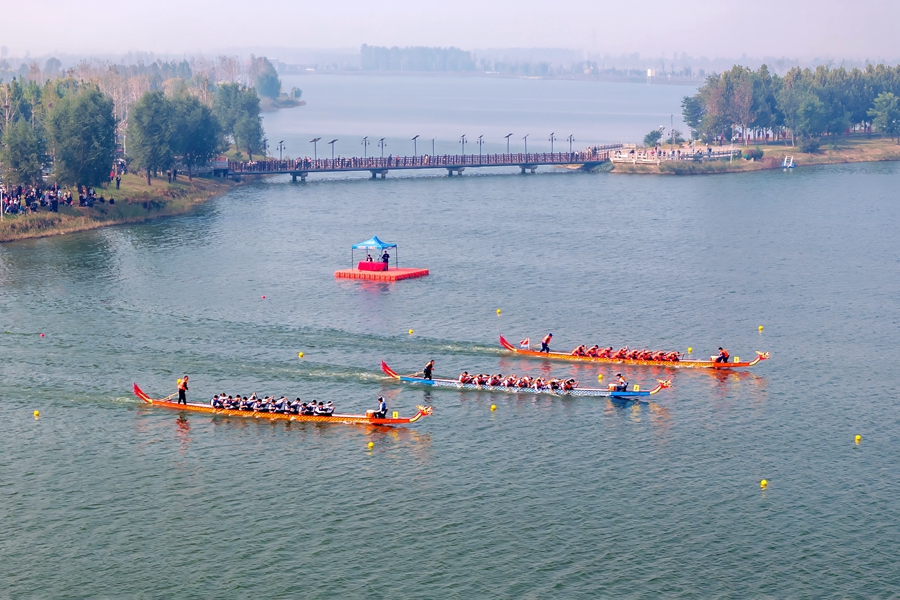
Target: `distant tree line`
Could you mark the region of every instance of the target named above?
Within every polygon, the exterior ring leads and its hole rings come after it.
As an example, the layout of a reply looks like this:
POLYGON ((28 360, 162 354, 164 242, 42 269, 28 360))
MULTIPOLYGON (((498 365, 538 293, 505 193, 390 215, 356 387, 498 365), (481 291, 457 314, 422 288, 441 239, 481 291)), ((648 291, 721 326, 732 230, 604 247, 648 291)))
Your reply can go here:
POLYGON ((739 136, 746 144, 750 136, 768 141, 769 136, 789 138, 792 146, 799 140, 802 149, 813 151, 818 148, 819 138, 827 136, 834 146, 838 137, 849 131, 880 132, 893 138, 900 130, 900 66, 894 67, 879 64, 860 69, 831 68, 821 65, 814 70, 794 68, 781 77, 770 74, 765 64, 755 71, 738 65, 719 75, 711 75, 695 95, 685 97, 682 102, 684 122, 692 129, 693 137, 702 139, 709 143, 721 143, 739 136))
POLYGON ((195 166, 204 164, 227 148, 230 142, 250 156, 265 152, 264 132, 260 115, 260 100, 256 90, 239 83, 222 83, 213 87, 212 94, 203 96, 186 84, 169 86, 170 92, 147 90, 133 103, 118 109, 127 115, 127 126, 122 132, 114 98, 103 91, 97 83, 67 77, 47 81, 41 85, 34 81, 23 84, 16 79, 0 86, 0 174, 6 185, 25 185, 41 183, 45 168, 52 167, 52 179, 61 185, 97 186, 107 181, 117 155, 126 158, 134 167, 146 171, 148 186, 153 172, 181 165, 191 178, 195 166))
POLYGON ((476 64, 470 52, 454 47, 445 48, 435 47, 393 47, 369 46, 364 44, 361 48, 361 70, 380 71, 423 71, 454 72, 477 71, 476 64))

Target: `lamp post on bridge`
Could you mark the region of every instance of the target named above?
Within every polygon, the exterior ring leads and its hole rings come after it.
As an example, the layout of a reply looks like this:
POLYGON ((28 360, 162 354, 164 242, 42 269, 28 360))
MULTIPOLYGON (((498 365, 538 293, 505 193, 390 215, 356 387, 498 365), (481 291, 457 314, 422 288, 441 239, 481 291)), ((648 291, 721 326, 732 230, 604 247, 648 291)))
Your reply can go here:
POLYGON ((483 159, 482 158, 482 153, 483 135, 479 135, 478 137, 479 153, 479 162, 481 163, 483 159))
POLYGON ((338 142, 338 139, 334 139, 330 141, 329 140, 328 144, 331 145, 332 155, 332 161, 334 161, 334 145, 337 140, 338 142))
POLYGON ((465 136, 467 135, 463 134, 460 139, 460 141, 462 148, 462 154, 465 155, 465 145, 467 141, 465 136))
POLYGON ((527 136, 528 138, 530 134, 526 134, 523 138, 524 142, 525 145, 524 145, 526 157, 527 159, 527 136))
POLYGON ((366 135, 362 140, 361 145, 365 146, 364 147, 364 159, 367 158, 367 147, 369 144, 368 138, 366 135))
POLYGON ((280 162, 283 158, 284 143, 283 139, 278 143, 279 155, 280 162))
POLYGON ((574 135, 570 134, 567 139, 569 143, 569 153, 572 154, 573 150, 574 135))
POLYGON ((417 134, 410 140, 414 142, 414 157, 418 156, 417 155, 417 140, 420 136, 417 134))
POLYGON ((554 150, 555 133, 551 132, 549 140, 551 143, 551 154, 553 154, 554 150))
POLYGON ((507 142, 507 154, 511 153, 510 152, 510 138, 513 134, 511 133, 507 135, 506 134, 505 138, 507 142))
POLYGON ((436 138, 432 138, 432 156, 434 156, 436 155, 435 148, 435 142, 436 138))
POLYGON ((309 141, 314 145, 314 159, 317 160, 317 142, 321 140, 321 137, 317 137, 309 141))
POLYGON ((381 158, 384 158, 384 154, 385 138, 380 138, 378 145, 380 146, 381 152, 381 158))

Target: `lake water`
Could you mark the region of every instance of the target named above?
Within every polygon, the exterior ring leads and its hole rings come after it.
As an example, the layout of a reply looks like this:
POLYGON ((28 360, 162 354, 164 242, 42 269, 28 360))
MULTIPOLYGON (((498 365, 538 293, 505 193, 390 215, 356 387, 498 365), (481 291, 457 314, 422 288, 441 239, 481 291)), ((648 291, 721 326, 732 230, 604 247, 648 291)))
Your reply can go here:
MULTIPOLYGON (((883 163, 683 178, 540 170, 535 174, 316 179, 298 185, 281 176, 245 185, 187 216, 0 246, 0 431, 5 451, 0 466, 0 589, 8 597, 358 597, 362 598, 889 597, 900 595, 897 370, 900 276, 896 237, 900 167, 883 163), (141 406, 129 391, 134 380, 155 397, 168 395, 184 372, 191 374, 190 399, 206 399, 215 393, 280 393, 333 402, 349 413, 372 408, 379 394, 405 416, 419 404, 434 405, 434 415, 409 427, 383 430, 212 418, 141 406), (417 371, 433 357, 438 375, 455 377, 460 371, 571 375, 588 385, 622 370, 635 384, 671 377, 674 387, 637 406, 586 398, 569 399, 418 389, 387 381, 377 366, 382 358, 400 372, 417 371), (769 350, 771 359, 749 371, 728 374, 580 365, 517 359, 498 351, 497 336, 535 341, 549 330, 559 350, 582 343, 686 350, 705 357, 722 344, 742 359, 769 350), (400 265, 431 268, 431 277, 388 285, 337 281, 332 271, 350 265, 349 245, 374 235, 400 243, 400 265)), ((309 106, 268 118, 269 125, 303 121, 309 106)))

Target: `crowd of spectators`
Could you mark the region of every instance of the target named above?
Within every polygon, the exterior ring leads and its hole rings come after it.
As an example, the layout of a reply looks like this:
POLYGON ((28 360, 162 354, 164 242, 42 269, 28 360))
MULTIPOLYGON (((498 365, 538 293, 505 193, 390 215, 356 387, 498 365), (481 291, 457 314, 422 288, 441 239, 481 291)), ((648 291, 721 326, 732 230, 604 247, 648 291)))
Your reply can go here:
MULTIPOLYGON (((72 190, 64 190, 55 184, 45 186, 6 186, 0 182, 0 208, 5 215, 25 214, 29 212, 38 212, 42 209, 51 212, 58 212, 59 205, 72 206, 77 200, 78 206, 91 207, 97 202, 106 204, 107 200, 103 195, 98 195, 93 188, 81 188, 77 193, 77 199, 72 190)), ((116 204, 113 197, 107 201, 111 204, 116 204)))

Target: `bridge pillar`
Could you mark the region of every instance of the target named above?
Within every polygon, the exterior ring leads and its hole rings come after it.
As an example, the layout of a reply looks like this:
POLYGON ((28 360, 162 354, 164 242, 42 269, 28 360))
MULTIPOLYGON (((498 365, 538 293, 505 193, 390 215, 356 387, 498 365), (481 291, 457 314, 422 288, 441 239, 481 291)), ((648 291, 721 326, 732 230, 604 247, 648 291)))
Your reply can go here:
POLYGON ((521 174, 526 174, 526 170, 530 171, 531 174, 534 174, 536 170, 537 166, 531 165, 519 165, 521 170, 521 174))
POLYGON ((294 184, 297 180, 297 175, 294 173, 291 174, 292 182, 294 182, 294 184))
POLYGON ((465 167, 447 167, 448 175, 450 177, 452 177, 454 173, 455 172, 457 176, 461 176, 462 173, 465 169, 465 167))
POLYGON ((385 179, 388 171, 387 169, 372 169, 370 170, 371 174, 371 179, 376 179, 379 174, 383 180, 384 179, 385 179))

